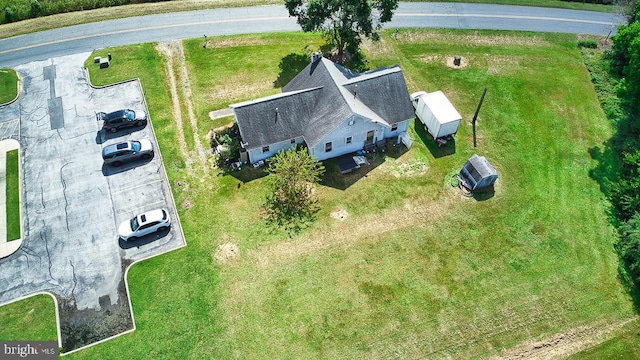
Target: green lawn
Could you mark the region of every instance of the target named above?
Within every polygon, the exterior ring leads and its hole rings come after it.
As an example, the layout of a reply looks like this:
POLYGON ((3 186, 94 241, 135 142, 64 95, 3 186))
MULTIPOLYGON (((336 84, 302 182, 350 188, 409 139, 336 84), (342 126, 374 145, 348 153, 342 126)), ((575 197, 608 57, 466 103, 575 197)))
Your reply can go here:
POLYGON ((17 85, 18 79, 17 74, 14 69, 0 68, 0 104, 4 104, 11 101, 15 99, 17 95, 17 85))
POLYGON ((12 150, 6 153, 6 215, 7 227, 6 229, 8 241, 19 239, 21 235, 20 218, 20 209, 19 166, 19 150, 12 150))
POLYGON ((55 304, 50 295, 37 295, 21 301, 12 303, 1 307, 2 315, 0 318, 0 339, 4 341, 23 341, 28 340, 53 341, 57 339, 55 304))
MULTIPOLYGON (((371 171, 350 176, 346 190, 322 185, 317 189, 322 209, 314 226, 291 238, 283 231, 266 226, 258 211, 266 190, 264 177, 249 181, 247 172, 225 175, 188 165, 177 144, 178 133, 171 117, 171 96, 163 81, 163 62, 150 45, 102 50, 127 59, 102 70, 89 66, 93 82, 103 84, 134 76, 141 78, 188 244, 186 248, 133 265, 128 276, 137 331, 70 355, 71 359, 117 358, 126 353, 129 358, 386 358, 485 357, 532 339, 593 323, 619 321, 634 315, 630 298, 617 279, 617 257, 612 246, 616 233, 607 221, 608 204, 589 172, 597 163, 588 154, 612 135, 577 49, 575 36, 510 32, 435 30, 402 30, 395 41, 391 33, 383 32, 381 43, 364 45, 372 67, 400 63, 410 90, 444 91, 464 118, 453 148, 437 149, 412 122, 413 148, 396 158, 388 156, 371 171), (483 200, 468 199, 447 185, 449 177, 475 152, 487 157, 500 173, 494 195, 483 200), (470 120, 484 86, 489 89, 478 122, 478 149, 472 147, 470 120), (228 242, 239 245, 241 256, 229 263, 217 263, 213 256, 218 246, 228 242), (459 70, 444 66, 448 56, 463 56, 469 65, 459 70), (347 210, 348 217, 342 222, 329 216, 334 210, 347 210), (434 157, 448 150, 453 154, 434 157)), ((322 41, 315 36, 299 33, 214 38, 207 50, 196 40, 184 43, 200 136, 222 123, 208 120, 205 113, 231 103, 278 92, 274 84, 322 41)), ((17 332, 24 326, 16 322, 5 325, 17 332)), ((10 311, 2 306, 0 318, 10 311)))

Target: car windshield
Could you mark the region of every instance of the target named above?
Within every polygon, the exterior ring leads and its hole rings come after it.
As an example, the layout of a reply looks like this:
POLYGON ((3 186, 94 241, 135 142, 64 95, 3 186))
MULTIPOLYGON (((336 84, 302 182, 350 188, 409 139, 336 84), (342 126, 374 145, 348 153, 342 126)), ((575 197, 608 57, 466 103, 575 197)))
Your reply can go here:
POLYGON ((130 224, 132 231, 136 231, 138 229, 139 225, 137 219, 137 217, 135 217, 131 219, 130 224))
POLYGON ((131 146, 132 150, 138 152, 136 151, 140 151, 141 147, 141 146, 140 142, 136 141, 132 141, 131 146))
POLYGON ((125 115, 128 119, 132 120, 135 119, 135 112, 131 110, 126 110, 125 115))

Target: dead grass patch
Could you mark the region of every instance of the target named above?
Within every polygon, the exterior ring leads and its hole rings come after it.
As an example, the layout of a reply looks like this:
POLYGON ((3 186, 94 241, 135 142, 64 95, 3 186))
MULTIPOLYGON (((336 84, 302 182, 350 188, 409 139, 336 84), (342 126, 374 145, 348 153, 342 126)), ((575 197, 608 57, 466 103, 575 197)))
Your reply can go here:
POLYGON ((256 98, 260 96, 259 94, 265 93, 271 89, 274 94, 278 90, 273 88, 273 82, 268 79, 257 79, 249 72, 239 72, 226 78, 224 83, 216 86, 209 94, 205 96, 205 101, 219 103, 237 101, 237 99, 246 97, 247 94, 252 94, 252 98, 256 98), (255 80, 263 80, 258 82, 255 80))
POLYGON ((338 210, 331 212, 330 216, 335 219, 338 220, 342 221, 346 219, 348 215, 348 213, 345 209, 341 209, 339 210, 338 210))
POLYGON ((555 334, 541 340, 535 340, 529 341, 517 347, 507 350, 500 355, 492 357, 493 360, 505 360, 528 359, 532 360, 553 359, 562 359, 603 342, 610 338, 612 333, 626 324, 637 319, 637 317, 632 318, 610 324, 605 321, 601 321, 593 324, 573 328, 561 333, 555 334))
POLYGON ((215 251, 213 256, 216 262, 220 264, 224 264, 233 261, 239 254, 239 246, 231 242, 227 242, 217 247, 215 251))
POLYGON ((406 177, 410 177, 424 175, 427 171, 429 167, 428 164, 418 160, 413 160, 409 162, 406 162, 393 159, 387 159, 384 163, 379 166, 380 170, 381 170, 390 174, 397 178, 406 177))
POLYGON ((345 247, 350 247, 358 244, 375 242, 384 233, 390 231, 398 232, 405 228, 413 228, 423 226, 427 223, 434 223, 450 214, 453 205, 459 203, 459 199, 452 197, 446 197, 438 202, 425 202, 418 199, 406 200, 402 207, 405 211, 400 211, 396 208, 388 209, 380 213, 360 217, 356 223, 348 219, 317 227, 312 231, 305 233, 290 241, 267 245, 255 250, 249 250, 247 257, 248 261, 264 268, 278 263, 338 246, 345 247))
POLYGON ((462 43, 473 46, 503 46, 507 45, 512 46, 550 46, 552 44, 538 36, 527 37, 506 35, 481 35, 476 33, 470 34, 449 34, 437 32, 409 31, 405 31, 398 34, 397 39, 399 41, 411 43, 429 42, 430 43, 462 43))
POLYGON ((262 39, 254 37, 212 37, 207 39, 205 45, 206 49, 216 49, 233 47, 246 46, 268 45, 269 43, 262 39))

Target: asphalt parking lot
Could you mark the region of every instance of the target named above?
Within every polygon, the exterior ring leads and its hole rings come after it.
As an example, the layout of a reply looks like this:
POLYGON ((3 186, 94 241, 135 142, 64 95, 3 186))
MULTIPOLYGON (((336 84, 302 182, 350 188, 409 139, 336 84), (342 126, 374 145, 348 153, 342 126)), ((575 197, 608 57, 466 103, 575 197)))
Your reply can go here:
POLYGON ((56 297, 60 311, 61 341, 66 351, 115 335, 132 327, 127 294, 123 281, 126 268, 134 261, 157 255, 185 245, 151 123, 144 127, 121 131, 115 134, 105 134, 95 116, 98 111, 110 112, 123 108, 147 110, 141 88, 137 80, 99 89, 91 88, 81 66, 89 54, 84 53, 19 66, 16 70, 20 73, 23 83, 22 92, 18 101, 0 110, 0 136, 18 138, 22 147, 22 174, 23 188, 22 201, 23 245, 15 254, 0 260, 0 305, 37 292, 50 292, 56 297), (173 224, 168 232, 148 236, 132 242, 118 240, 117 228, 120 223, 139 213, 156 208, 168 208, 173 224), (154 144, 155 156, 149 161, 141 161, 114 168, 102 165, 101 147, 120 141, 147 137, 154 144), (111 329, 78 336, 87 329, 96 327, 96 323, 105 324, 112 323, 111 329), (116 313, 129 319, 106 319, 116 313), (90 313, 90 318, 75 316, 90 313))

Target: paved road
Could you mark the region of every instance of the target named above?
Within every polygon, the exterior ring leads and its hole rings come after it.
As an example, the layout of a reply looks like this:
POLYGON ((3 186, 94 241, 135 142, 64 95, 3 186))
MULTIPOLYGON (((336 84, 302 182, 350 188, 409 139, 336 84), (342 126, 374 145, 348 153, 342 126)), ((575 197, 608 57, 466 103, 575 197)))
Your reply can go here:
MULTIPOLYGON (((112 46, 157 41, 161 41, 218 35, 300 30, 294 18, 289 18, 284 6, 260 6, 256 7, 235 8, 195 11, 144 16, 74 26, 0 40, 0 67, 11 67, 30 62, 112 46)), ((615 30, 616 25, 622 22, 623 18, 614 14, 585 11, 501 5, 453 3, 400 3, 392 22, 387 24, 387 28, 422 27, 515 30, 559 32, 606 35, 615 30)))

